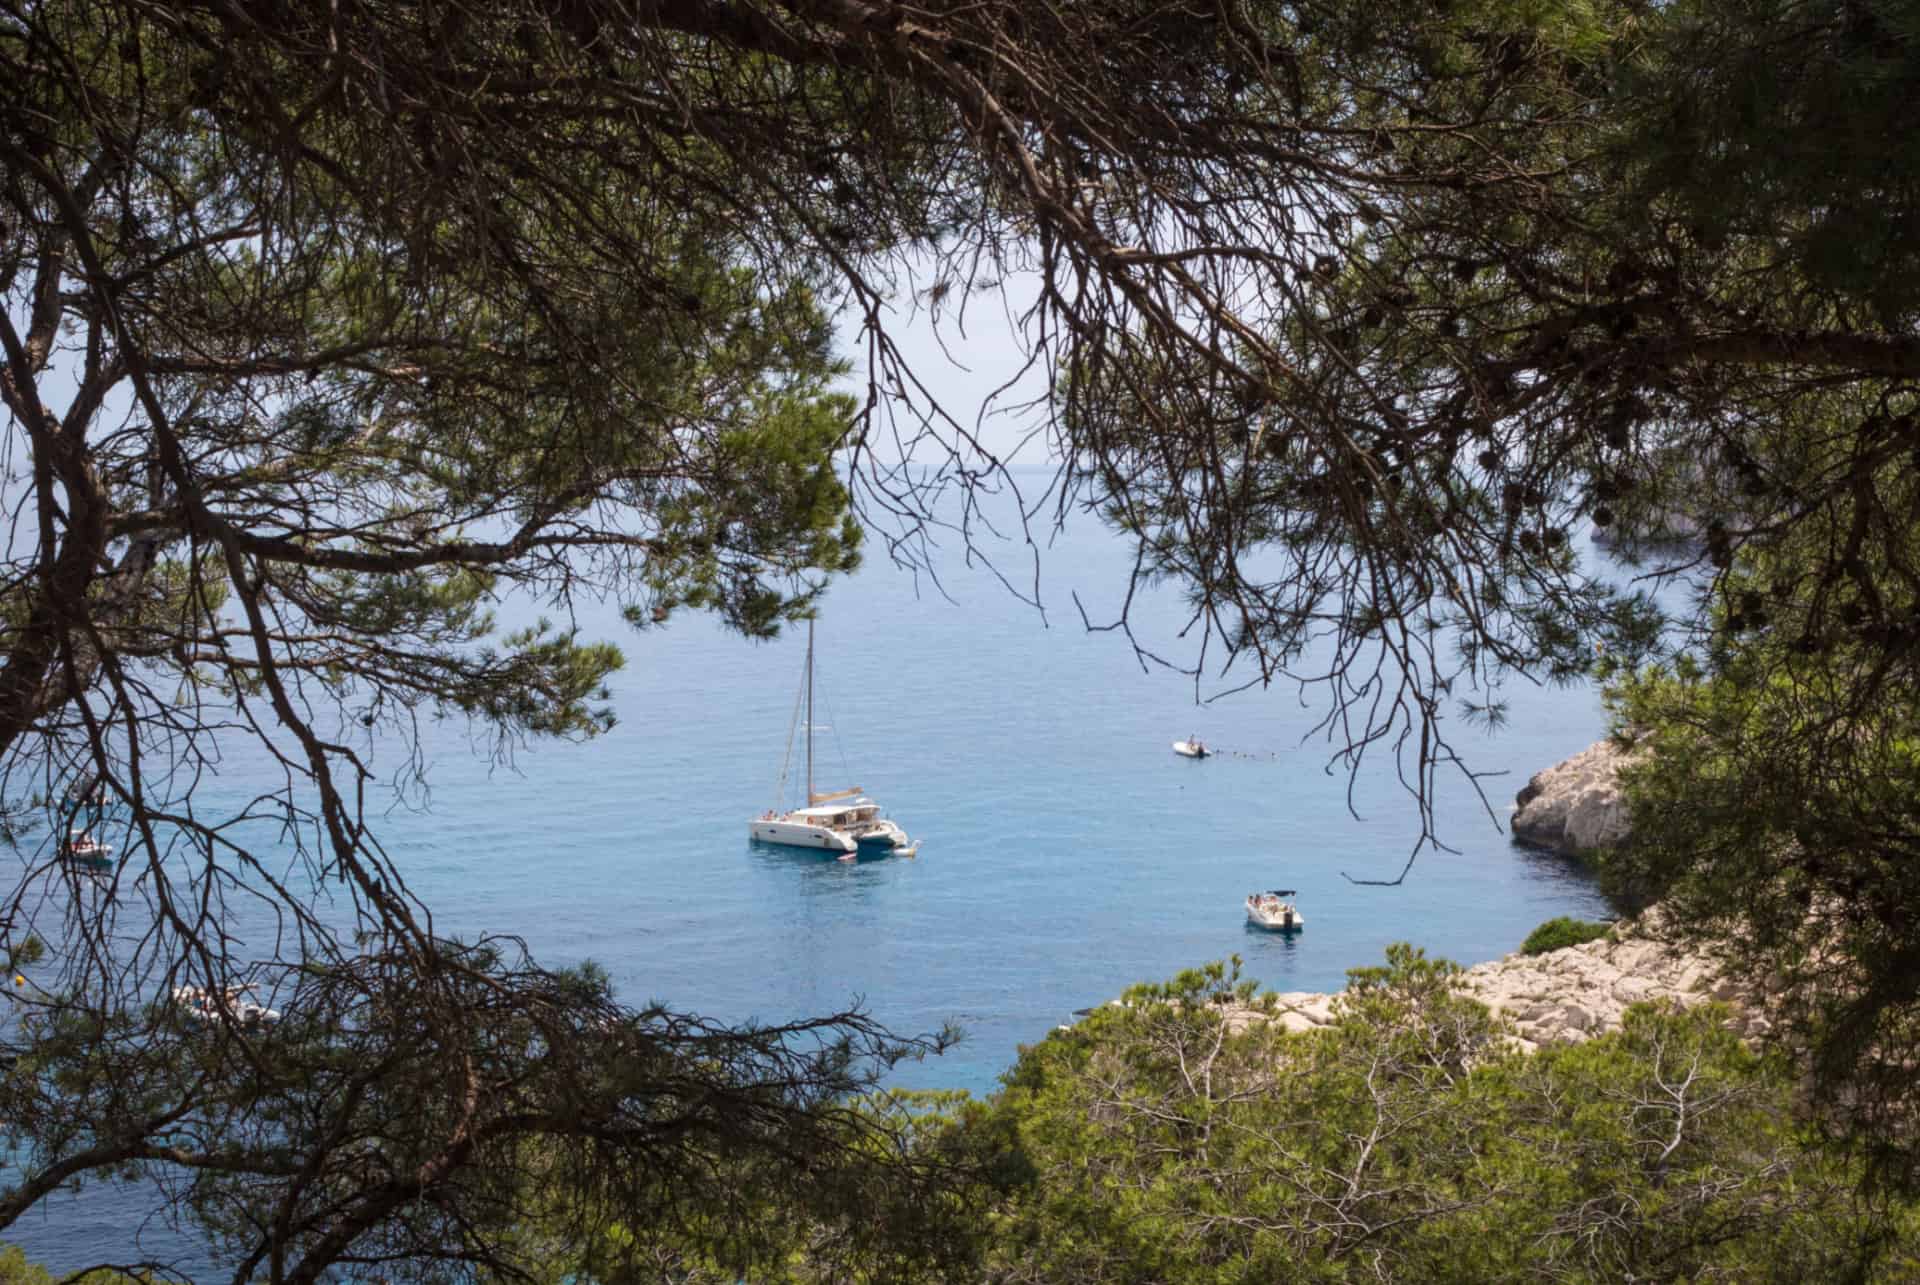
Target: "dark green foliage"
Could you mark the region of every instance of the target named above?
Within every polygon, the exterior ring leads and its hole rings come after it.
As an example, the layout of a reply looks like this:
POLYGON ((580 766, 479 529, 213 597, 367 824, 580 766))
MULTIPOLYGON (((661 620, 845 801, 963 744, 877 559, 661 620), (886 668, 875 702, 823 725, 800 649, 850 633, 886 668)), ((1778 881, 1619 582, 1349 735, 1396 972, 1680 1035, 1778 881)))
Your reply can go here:
MULTIPOLYGON (((186 6, 139 0, 49 0, 0 15, 0 356, 19 511, 0 598, 0 812, 30 842, 75 820, 64 787, 97 773, 125 876, 51 948, 44 1031, 60 1070, 34 1085, 25 1193, 56 1190, 92 1129, 162 1170, 182 1067, 150 1065, 148 1001, 175 985, 240 981, 226 899, 264 903, 286 933, 268 978, 349 976, 371 959, 443 1006, 396 1066, 393 1154, 441 1154, 462 1120, 422 1104, 420 1064, 445 1070, 545 1003, 547 975, 474 959, 440 941, 375 829, 376 748, 410 742, 419 718, 462 716, 501 755, 529 736, 602 734, 618 650, 571 627, 582 598, 648 628, 694 606, 756 637, 803 618, 861 554, 856 504, 908 561, 933 531, 982 532, 979 493, 1012 482, 967 408, 933 406, 898 344, 887 290, 911 279, 944 316, 1013 273, 1036 282, 1020 333, 1054 386, 1031 427, 1062 462, 1055 493, 1020 513, 1097 511, 1139 543, 1138 576, 1185 590, 1202 656, 1240 664, 1247 682, 1315 682, 1345 761, 1392 746, 1424 807, 1457 701, 1492 723, 1503 674, 1578 681, 1600 641, 1630 667, 1669 644, 1650 598, 1593 581, 1573 554, 1589 515, 1635 552, 1667 520, 1699 529, 1704 677, 1649 675, 1640 703, 1666 776, 1642 783, 1650 836, 1619 876, 1671 897, 1695 931, 1745 931, 1747 965, 1811 999, 1801 1029, 1876 1146, 1903 1148, 1915 989, 1911 727, 1916 657, 1916 249, 1914 1, 1374 5, 1196 0, 878 5, 862 0, 186 6), (191 788, 248 741, 285 782, 229 815, 208 815, 191 788), (840 393, 833 318, 860 327, 865 399, 840 393), (244 846, 267 829, 295 843, 293 868, 244 846), (507 597, 563 623, 498 625, 507 597)), ((1358 1058, 1385 1057, 1391 1086, 1449 1099, 1487 1031, 1438 997, 1431 1049, 1348 1028, 1303 1056, 1354 1095, 1358 1058)), ((173 1189, 306 1208, 282 1154, 250 1167, 200 1152, 173 1189)), ((1234 1214, 1199 1191, 1191 1227, 1132 1245, 1144 1264, 1233 1261, 1234 1214)), ((1237 1178, 1254 1206, 1287 1184, 1338 1204, 1323 1166, 1350 1159, 1339 1130, 1302 1125, 1304 1158, 1237 1178)), ((360 1229, 368 1245, 471 1265, 447 1221, 400 1202, 360 1229)), ((244 1040, 222 1046, 193 1105, 224 1127, 273 1072, 244 1040)), ((8 955, 43 905, 82 905, 92 885, 30 852, 4 918, 8 955)), ((317 1276, 354 1246, 233 1214, 276 1276, 291 1252, 317 1276)), ((1450 1183, 1492 1182, 1441 1122, 1405 1117, 1450 1183)), ((295 1095, 307 1139, 359 1127, 358 1101, 295 1095)), ((1305 1271, 1375 1252, 1287 1235, 1270 1252, 1305 1271)), ((459 1209, 473 1241, 503 1234, 506 1180, 459 1209)), ((1401 959, 1353 1002, 1390 1004, 1434 966, 1401 959)), ((752 1097, 768 1064, 722 1060, 719 1089, 752 1097)), ((1445 1185, 1409 1188, 1414 1228, 1463 1195, 1445 1185)), ((581 1153, 544 1096, 530 1117, 581 1153)), ((1152 1188, 1097 1196, 1110 1221, 1152 1188)), ((739 1237, 749 1201, 701 1235, 739 1237)), ((1459 1100, 1460 1126, 1477 1129, 1493 1105, 1459 1100)), ((1671 1272, 1695 1270, 1684 1217, 1671 1272)))
POLYGON ((56 1277, 45 1269, 27 1259, 23 1251, 16 1245, 0 1245, 0 1285, 56 1285, 56 1281, 69 1285, 133 1285, 152 1278, 106 1270, 90 1271, 76 1278, 56 1277))
POLYGON ((1611 930, 1611 923, 1579 920, 1569 917, 1557 917, 1542 923, 1531 932, 1520 946, 1520 954, 1535 955, 1579 945, 1605 937, 1611 930))
POLYGON ((1829 1125, 1877 1158, 1879 1176, 1910 1183, 1919 1171, 1911 1142, 1915 1098, 1908 1067, 1919 1046, 1920 997, 1913 980, 1920 945, 1911 910, 1920 900, 1915 857, 1920 850, 1920 777, 1912 709, 1888 705, 1866 718, 1842 714, 1846 701, 1814 684, 1754 680, 1744 661, 1710 676, 1641 676, 1626 689, 1625 708, 1636 717, 1662 719, 1638 739, 1646 758, 1628 777, 1636 837, 1600 862, 1604 878, 1640 899, 1658 899, 1682 929, 1717 946, 1743 975, 1765 979, 1777 992, 1781 1036, 1810 1052, 1813 1092, 1832 1108, 1829 1125), (1816 720, 1828 730, 1808 735, 1816 720))
MULTIPOLYGON (((1140 543, 1140 574, 1190 584, 1196 624, 1270 681, 1312 649, 1334 705, 1375 712, 1363 730, 1332 716, 1351 759, 1389 742, 1418 760, 1417 793, 1451 752, 1435 716, 1450 692, 1476 711, 1498 706, 1476 690, 1513 670, 1567 682, 1589 673, 1596 646, 1630 664, 1670 645, 1649 598, 1596 583, 1570 552, 1590 519, 1632 558, 1726 570, 1737 548, 1856 507, 1870 526, 1908 523, 1900 499, 1856 486, 1856 464, 1894 449, 1886 425, 1912 421, 1920 357, 1920 153, 1905 122, 1920 75, 1920 12, 1910 0, 1740 4, 1701 0, 1679 5, 1414 5, 1383 14, 1350 6, 1250 7, 1288 57, 1266 92, 1287 139, 1287 161, 1236 168, 1233 191, 1167 197, 1159 220, 1225 243, 1258 226, 1262 182, 1297 184, 1309 209, 1261 244, 1265 268, 1207 277, 1249 290, 1189 334, 1117 326, 1076 347, 1062 383, 1067 443, 1103 512, 1140 543), (1308 177, 1323 144, 1337 131, 1342 169, 1308 177), (1696 551, 1658 538, 1692 530, 1712 536, 1696 551), (1790 458, 1805 447, 1822 456, 1817 469, 1790 458)), ((1899 694, 1900 673, 1867 664, 1854 677, 1862 692, 1899 694)), ((1845 573, 1844 541, 1821 545, 1815 581, 1845 573)), ((1152 219, 1140 218, 1128 237, 1172 253, 1152 219)), ((1877 643, 1899 665, 1897 630, 1877 643)))
POLYGON ((829 1275, 848 1262, 935 1264, 951 1254, 935 1231, 908 1233, 946 1207, 961 1171, 935 1154, 914 1155, 915 1124, 885 1098, 864 1096, 899 1059, 938 1050, 945 1039, 897 1041, 856 1011, 775 1027, 728 1028, 651 1005, 634 1012, 615 1005, 604 971, 590 965, 562 974, 531 969, 509 941, 443 946, 426 962, 396 952, 299 970, 274 988, 280 1019, 249 1022, 238 1005, 196 1014, 172 1001, 104 1024, 59 993, 31 990, 0 1100, 21 1177, 0 1196, 0 1217, 13 1221, 55 1187, 99 1173, 174 1179, 178 1213, 195 1221, 240 1279, 312 1280, 344 1257, 393 1280, 443 1280, 449 1261, 479 1265, 502 1279, 569 1263, 620 1278, 666 1254, 738 1279, 803 1251, 829 1275))
POLYGON ((1912 1262, 1912 1210, 1856 1203, 1853 1170, 1810 1147, 1791 1116, 1792 1069, 1743 1047, 1723 1026, 1724 1009, 1633 1008, 1621 1031, 1526 1057, 1503 1052, 1499 1027, 1477 1003, 1448 994, 1453 968, 1397 945, 1383 968, 1357 970, 1328 1027, 1294 1034, 1258 1017, 1272 1006, 1218 965, 1145 989, 1026 1050, 996 1096, 956 1114, 954 1132, 999 1160, 1010 1189, 985 1227, 980 1281, 1209 1283, 1286 1280, 1603 1281, 1642 1276, 1787 1282, 1814 1279, 1896 1280, 1912 1262))
POLYGON ((1710 596, 1710 625, 1693 651, 1664 666, 1615 674, 1609 694, 1619 727, 1637 751, 1624 779, 1633 813, 1633 840, 1598 861, 1603 877, 1628 900, 1659 901, 1674 923, 1733 962, 1734 970, 1773 991, 1779 1035, 1811 1060, 1810 1082, 1827 1126, 1873 1157, 1875 1177, 1911 1183, 1920 1172, 1912 1140, 1916 1102, 1909 1068, 1920 1047, 1920 994, 1914 983, 1920 936, 1913 912, 1920 901, 1920 633, 1920 596, 1911 569, 1920 563, 1920 529, 1911 520, 1920 491, 1906 454, 1909 429, 1874 404, 1836 397, 1822 401, 1823 417, 1781 432, 1763 454, 1729 452, 1736 471, 1763 470, 1799 491, 1844 472, 1850 479, 1844 496, 1827 499, 1796 528, 1753 541, 1733 555, 1710 596))
POLYGON ((1865 0, 1809 6, 1772 2, 1736 5, 1693 3, 1672 6, 1662 16, 1663 57, 1698 69, 1681 84, 1659 83, 1655 66, 1626 65, 1619 97, 1634 106, 1637 177, 1625 195, 1654 202, 1696 242, 1717 252, 1757 254, 1775 270, 1800 276, 1828 299, 1847 298, 1866 310, 1862 321, 1894 333, 1911 326, 1920 303, 1920 238, 1909 219, 1885 219, 1888 209, 1910 210, 1920 203, 1920 146, 1910 125, 1913 97, 1920 84, 1920 9, 1909 0, 1865 0))
MULTIPOLYGON (((830 317, 844 285, 821 253, 796 251, 835 200, 824 189, 759 225, 738 179, 795 165, 787 80, 752 54, 706 60, 683 33, 533 6, 430 12, 375 3, 337 22, 295 9, 255 14, 94 0, 15 6, 0 15, 0 402, 28 535, 7 553, 0 594, 0 810, 21 842, 0 920, 0 955, 32 977, 8 980, 1 1085, 18 1171, 0 1196, 0 1228, 71 1182, 134 1171, 263 1279, 525 1265, 514 1221, 540 1191, 540 1165, 633 1180, 620 1190, 648 1224, 666 1227, 676 1194, 700 1190, 716 1262, 758 1260, 701 1176, 733 1164, 752 1184, 812 1152, 828 1168, 894 1125, 843 1100, 902 1049, 857 1013, 782 1032, 722 1030, 437 937, 373 827, 397 791, 417 803, 421 722, 466 722, 476 745, 503 759, 532 737, 590 738, 613 726, 608 679, 625 662, 576 626, 582 607, 607 602, 650 629, 683 605, 759 638, 813 613, 824 585, 859 564, 861 538, 843 455, 858 439, 830 317), (219 1020, 182 1025, 177 986, 224 996, 243 983, 288 1016, 264 1026, 232 1007, 219 1020), (217 810, 197 788, 220 762, 271 762, 262 793, 217 810), (115 856, 99 873, 57 858, 57 837, 92 824, 115 856), (278 928, 241 946, 228 916, 234 902, 278 928), (725 145, 691 123, 711 109, 739 133, 725 145), (667 81, 707 109, 660 111, 667 81), (611 62, 596 23, 634 38, 611 62)), ((876 240, 926 223, 891 154, 841 166, 887 214, 876 240)), ((877 103, 881 82, 817 86, 816 144, 877 103)))

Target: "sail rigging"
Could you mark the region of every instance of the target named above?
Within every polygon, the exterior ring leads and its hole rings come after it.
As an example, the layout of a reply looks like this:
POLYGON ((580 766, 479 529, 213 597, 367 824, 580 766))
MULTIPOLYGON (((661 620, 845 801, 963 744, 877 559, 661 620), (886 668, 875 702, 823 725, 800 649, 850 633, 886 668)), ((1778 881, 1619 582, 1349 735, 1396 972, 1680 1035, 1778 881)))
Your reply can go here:
POLYGON ((776 792, 775 808, 752 820, 748 834, 757 842, 826 849, 839 853, 842 860, 850 860, 857 849, 885 848, 912 857, 919 848, 897 824, 881 815, 877 803, 865 797, 861 786, 830 790, 817 789, 813 735, 820 724, 816 723, 815 656, 814 622, 810 618, 803 683, 797 695, 776 792), (806 727, 804 802, 797 809, 781 810, 794 757, 794 736, 803 720, 806 727))

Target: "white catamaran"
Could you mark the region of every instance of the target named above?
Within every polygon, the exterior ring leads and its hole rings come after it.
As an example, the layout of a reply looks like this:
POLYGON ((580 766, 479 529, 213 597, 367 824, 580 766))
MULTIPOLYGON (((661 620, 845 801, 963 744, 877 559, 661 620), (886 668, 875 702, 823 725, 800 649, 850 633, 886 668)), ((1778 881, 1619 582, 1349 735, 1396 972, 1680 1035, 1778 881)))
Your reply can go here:
MULTIPOLYGON (((917 849, 898 825, 880 815, 879 805, 863 795, 859 787, 819 793, 814 786, 814 660, 813 623, 810 619, 805 673, 806 773, 806 805, 792 810, 769 810, 750 822, 750 839, 760 842, 829 851, 850 859, 861 849, 900 850, 911 856, 917 849)), ((792 751, 791 733, 780 779, 783 790, 792 751)))

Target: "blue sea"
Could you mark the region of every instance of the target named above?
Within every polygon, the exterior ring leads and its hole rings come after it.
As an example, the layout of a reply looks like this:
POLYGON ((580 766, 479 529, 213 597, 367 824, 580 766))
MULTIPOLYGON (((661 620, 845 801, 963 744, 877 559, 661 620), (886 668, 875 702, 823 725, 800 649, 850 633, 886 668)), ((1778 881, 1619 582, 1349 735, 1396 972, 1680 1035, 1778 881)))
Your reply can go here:
MULTIPOLYGON (((1584 748, 1605 731, 1594 691, 1509 684, 1509 726, 1490 736, 1462 725, 1453 730, 1476 770, 1507 773, 1484 783, 1497 823, 1464 779, 1440 776, 1439 832, 1459 852, 1423 851, 1400 888, 1357 887, 1345 879, 1398 876, 1420 828, 1390 758, 1369 762, 1353 787, 1323 739, 1302 739, 1321 716, 1318 691, 1256 689, 1198 706, 1192 677, 1142 667, 1122 634, 1086 632, 1069 595, 1111 614, 1124 587, 1127 550, 1100 531, 1078 531, 1041 554, 1043 616, 986 575, 948 568, 945 598, 881 559, 829 592, 816 629, 816 773, 820 789, 861 786, 922 844, 918 858, 837 862, 814 852, 749 844, 747 821, 773 805, 805 658, 805 629, 754 644, 696 617, 627 640, 628 666, 613 683, 620 724, 592 744, 540 746, 491 773, 459 744, 435 758, 431 812, 394 816, 387 832, 444 932, 516 931, 544 962, 600 961, 630 1000, 655 998, 725 1020, 793 1018, 859 1003, 894 1030, 918 1033, 954 1019, 968 1034, 957 1051, 904 1074, 913 1084, 988 1091, 1021 1045, 1133 983, 1239 953, 1248 973, 1275 990, 1330 990, 1397 940, 1467 963, 1504 954, 1545 917, 1607 913, 1591 885, 1564 862, 1516 848, 1503 830, 1512 795, 1532 773, 1584 748), (1249 890, 1294 887, 1309 928, 1293 939, 1246 930, 1241 901, 1249 890), (1198 762, 1173 755, 1170 742, 1194 734, 1228 754, 1198 762)), ((1181 655, 1179 602, 1148 602, 1141 637, 1169 659, 1181 655)), ((1201 695, 1237 683, 1203 680, 1201 695)))
MULTIPOLYGON (((725 1021, 780 1021, 859 1005, 898 1033, 921 1033, 955 1021, 966 1039, 948 1055, 903 1068, 898 1084, 990 1092, 1021 1046, 1135 983, 1238 954, 1247 974, 1273 990, 1332 990, 1399 940, 1466 964, 1503 955, 1545 918, 1609 914, 1596 890, 1566 862, 1514 846, 1503 828, 1514 793, 1535 772, 1587 746, 1605 731, 1595 691, 1509 682, 1507 724, 1492 734, 1455 722, 1451 735, 1482 781, 1493 815, 1464 778, 1442 773, 1435 814, 1441 838, 1458 851, 1426 849, 1398 888, 1354 884, 1398 876, 1421 830, 1390 756, 1369 760, 1353 782, 1314 728, 1324 693, 1287 684, 1202 701, 1251 675, 1193 677, 1142 664, 1123 633, 1085 630, 1073 594, 1097 622, 1120 609, 1130 551, 1110 534, 1083 522, 1039 550, 1038 610, 955 548, 937 554, 940 585, 893 565, 876 546, 866 567, 828 592, 817 625, 819 788, 862 787, 922 844, 917 857, 842 861, 747 841, 748 820, 774 805, 806 647, 804 628, 758 644, 693 615, 635 634, 609 608, 581 604, 577 620, 588 635, 620 639, 629 660, 612 683, 618 726, 589 744, 538 744, 496 765, 454 723, 428 727, 429 807, 392 809, 383 837, 444 934, 516 933, 548 965, 598 960, 631 1003, 653 999, 725 1021), (1248 930, 1241 899, 1267 887, 1296 888, 1306 930, 1290 938, 1248 930), (1225 753, 1200 763, 1174 756, 1169 744, 1194 733, 1225 753)), ((193 1254, 135 1192, 97 1189, 26 1218, 5 1235, 56 1269, 136 1251, 193 1254)), ((1180 597, 1170 591, 1135 603, 1137 637, 1168 659, 1193 660, 1180 597)), ((1010 579, 1031 593, 1033 549, 1013 541, 993 550, 1010 579)), ((206 791, 240 793, 257 766, 239 757, 206 791)), ((391 746, 376 767, 397 773, 403 756, 391 746)))

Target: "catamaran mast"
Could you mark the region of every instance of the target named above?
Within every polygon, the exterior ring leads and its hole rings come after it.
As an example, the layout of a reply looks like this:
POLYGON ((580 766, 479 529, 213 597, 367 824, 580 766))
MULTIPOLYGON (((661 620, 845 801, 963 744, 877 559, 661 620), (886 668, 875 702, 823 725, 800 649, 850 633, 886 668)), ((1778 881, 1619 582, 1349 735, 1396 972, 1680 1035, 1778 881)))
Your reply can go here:
POLYGON ((814 720, 813 673, 814 622, 810 616, 806 674, 807 765, 806 806, 812 806, 814 790, 813 755, 813 724, 814 720))

